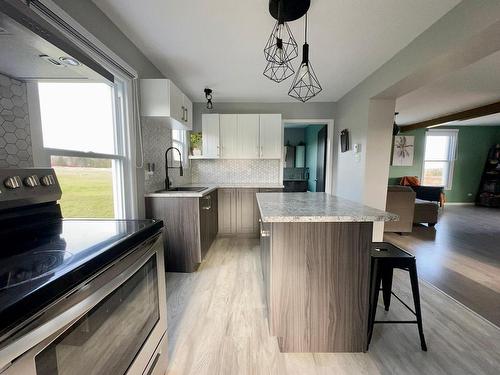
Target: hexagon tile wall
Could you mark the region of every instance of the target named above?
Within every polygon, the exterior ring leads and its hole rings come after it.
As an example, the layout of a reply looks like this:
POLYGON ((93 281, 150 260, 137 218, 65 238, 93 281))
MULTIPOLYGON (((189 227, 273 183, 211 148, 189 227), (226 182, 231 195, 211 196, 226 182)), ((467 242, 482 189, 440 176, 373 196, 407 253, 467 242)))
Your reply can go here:
POLYGON ((19 167, 29 167, 33 166, 32 152, 28 110, 26 84, 22 82, 0 74, 0 168, 19 167))

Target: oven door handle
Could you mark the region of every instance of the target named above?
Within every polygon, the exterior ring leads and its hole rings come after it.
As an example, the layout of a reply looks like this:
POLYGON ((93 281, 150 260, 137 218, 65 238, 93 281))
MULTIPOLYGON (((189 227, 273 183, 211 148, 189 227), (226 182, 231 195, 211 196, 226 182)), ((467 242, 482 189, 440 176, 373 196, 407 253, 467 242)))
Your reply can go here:
MULTIPOLYGON (((90 281, 74 290, 67 295, 65 299, 70 299, 78 294, 88 292, 95 288, 97 289, 82 300, 76 303, 68 308, 64 307, 50 319, 46 320, 32 328, 25 334, 20 334, 18 338, 14 338, 4 346, 0 348, 0 370, 7 366, 15 359, 28 351, 55 333, 65 328, 83 316, 136 272, 158 251, 157 247, 150 244, 145 252, 140 249, 132 250, 142 253, 137 259, 129 260, 131 264, 127 262, 127 258, 135 254, 130 253, 124 257, 117 260, 90 281), (110 274, 108 272, 113 271, 113 266, 121 267, 110 274), (123 271, 119 262, 124 262, 123 271)), ((27 327, 37 322, 38 318, 27 327)), ((147 247, 144 244, 140 247, 147 247)), ((39 318, 44 318, 42 314, 39 318)), ((49 313, 53 315, 54 311, 49 313)))

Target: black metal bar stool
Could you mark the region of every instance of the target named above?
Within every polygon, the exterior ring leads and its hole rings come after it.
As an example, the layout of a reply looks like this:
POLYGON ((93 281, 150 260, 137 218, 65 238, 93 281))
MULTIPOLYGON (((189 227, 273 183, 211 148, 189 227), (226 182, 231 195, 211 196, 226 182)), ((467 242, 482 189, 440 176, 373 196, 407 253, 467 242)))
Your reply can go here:
POLYGON ((374 324, 380 323, 381 324, 395 323, 402 324, 417 324, 421 343, 421 347, 423 351, 427 351, 423 330, 420 302, 419 289, 415 257, 403 250, 389 243, 384 242, 372 243, 371 254, 371 272, 370 297, 367 350, 371 340, 374 324), (385 309, 388 312, 392 295, 398 300, 416 316, 416 320, 396 321, 376 321, 375 319, 380 289, 382 290, 385 309), (409 272, 414 303, 414 310, 392 292, 392 286, 393 272, 394 268, 405 270, 409 272), (382 283, 382 289, 380 287, 382 283))

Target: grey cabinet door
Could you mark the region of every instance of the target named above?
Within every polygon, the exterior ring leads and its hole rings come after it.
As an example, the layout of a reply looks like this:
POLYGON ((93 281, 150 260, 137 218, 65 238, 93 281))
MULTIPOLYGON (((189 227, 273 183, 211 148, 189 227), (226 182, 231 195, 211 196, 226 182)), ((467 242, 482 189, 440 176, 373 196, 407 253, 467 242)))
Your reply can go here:
POLYGON ((215 191, 199 199, 200 221, 200 230, 201 252, 202 259, 203 259, 216 237, 218 232, 218 196, 217 191, 215 191))
POLYGON ((237 233, 242 234, 256 234, 258 231, 258 209, 256 201, 256 193, 258 193, 258 189, 237 189, 237 233))
POLYGON ((270 308, 270 298, 269 300, 270 293, 270 278, 271 256, 271 223, 260 223, 260 242, 261 258, 261 262, 264 284, 266 302, 269 310, 270 308))
POLYGON ((236 233, 236 189, 228 188, 230 189, 218 189, 218 227, 219 233, 225 235, 232 234, 236 233))
POLYGON ((216 191, 212 191, 214 192, 210 193, 211 197, 211 208, 209 216, 210 217, 208 227, 210 242, 211 243, 214 241, 218 233, 218 192, 216 191))
POLYGON ((201 255, 201 259, 204 258, 211 244, 210 233, 210 221, 211 199, 210 195, 207 195, 199 199, 199 206, 200 228, 200 235, 201 255))

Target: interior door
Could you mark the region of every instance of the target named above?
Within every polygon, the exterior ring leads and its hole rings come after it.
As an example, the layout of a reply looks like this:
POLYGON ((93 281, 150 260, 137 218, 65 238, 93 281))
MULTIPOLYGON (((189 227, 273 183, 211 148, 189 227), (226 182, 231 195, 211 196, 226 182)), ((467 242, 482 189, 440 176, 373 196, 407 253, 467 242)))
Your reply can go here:
POLYGON ((217 158, 220 156, 219 135, 219 114, 202 114, 202 128, 203 142, 202 140, 203 155, 204 157, 217 158))
POLYGON ((234 114, 220 114, 220 157, 225 158, 237 158, 238 154, 236 148, 236 144, 238 141, 238 115, 234 114))
POLYGON ((260 157, 268 159, 280 159, 283 141, 282 140, 282 123, 281 114, 260 114, 260 157))
POLYGON ((316 178, 316 192, 325 192, 326 168, 326 152, 327 132, 327 128, 325 125, 318 133, 317 139, 318 143, 317 152, 316 178))
POLYGON ((259 158, 260 151, 259 140, 259 114, 238 114, 238 136, 236 141, 237 147, 237 154, 239 158, 251 159, 255 159, 259 158))

